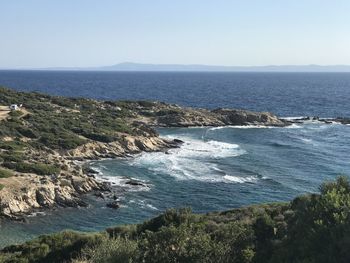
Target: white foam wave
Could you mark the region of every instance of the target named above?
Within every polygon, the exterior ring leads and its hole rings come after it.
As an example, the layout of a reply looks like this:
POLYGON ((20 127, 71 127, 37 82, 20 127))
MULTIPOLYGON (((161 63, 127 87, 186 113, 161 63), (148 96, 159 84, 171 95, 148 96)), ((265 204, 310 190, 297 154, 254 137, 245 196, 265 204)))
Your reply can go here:
POLYGON ((299 116, 295 117, 281 117, 279 118, 285 120, 289 121, 298 120, 302 120, 308 117, 306 116, 299 116))
POLYGON ((130 200, 129 203, 131 203, 136 204, 142 208, 148 208, 152 210, 159 210, 159 209, 151 204, 147 203, 146 204, 146 200, 134 199, 136 200, 130 200))
POLYGON ((146 208, 147 207, 153 210, 160 210, 154 206, 150 204, 146 204, 146 208))
POLYGON ((246 177, 242 177, 230 175, 225 175, 223 178, 228 181, 230 182, 241 183, 251 182, 255 182, 259 179, 257 177, 253 176, 246 177))
POLYGON ((211 131, 219 130, 224 129, 265 129, 278 128, 273 126, 257 125, 228 125, 226 126, 222 126, 209 128, 208 130, 211 131))
POLYGON ((299 129, 303 127, 300 125, 298 125, 294 123, 290 125, 285 127, 285 128, 290 129, 299 129))
POLYGON ((306 143, 311 143, 314 141, 312 139, 304 138, 299 138, 300 140, 306 143))
POLYGON ((39 212, 41 211, 37 212, 33 212, 26 216, 29 217, 44 216, 47 214, 44 212, 39 212))
POLYGON ((112 186, 117 186, 122 187, 126 190, 131 191, 129 192, 142 191, 149 191, 153 185, 148 182, 149 181, 139 179, 137 178, 131 178, 123 176, 109 175, 108 174, 103 172, 104 171, 100 168, 94 167, 91 168, 98 172, 98 174, 95 178, 103 182, 108 182, 112 184, 112 186), (129 183, 127 183, 131 181, 138 182, 141 183, 137 185, 133 185, 129 183))
POLYGON ((207 141, 200 140, 187 137, 178 138, 186 142, 181 147, 181 148, 169 150, 169 154, 159 153, 148 153, 142 154, 131 161, 131 165, 146 167, 149 170, 157 174, 167 174, 179 180, 196 180, 210 182, 227 182, 223 177, 224 172, 219 168, 216 160, 223 158, 233 157, 245 154, 245 151, 238 146, 240 145, 211 140, 207 141))

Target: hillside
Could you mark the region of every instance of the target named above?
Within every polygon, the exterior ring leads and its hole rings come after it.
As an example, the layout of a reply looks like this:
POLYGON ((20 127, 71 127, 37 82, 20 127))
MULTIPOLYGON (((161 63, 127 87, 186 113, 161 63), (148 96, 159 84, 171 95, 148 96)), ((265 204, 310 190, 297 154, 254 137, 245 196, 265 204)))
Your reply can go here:
POLYGON ((170 210, 150 220, 138 225, 127 225, 110 228, 103 232, 86 234, 68 231, 55 234, 42 236, 32 241, 19 245, 10 246, 2 250, 0 254, 0 262, 66 262, 84 263, 143 262, 238 262, 247 263, 264 262, 278 263, 282 262, 333 263, 344 263, 350 261, 349 244, 350 222, 350 185, 346 177, 339 177, 336 182, 326 183, 320 187, 320 194, 307 195, 298 197, 289 203, 269 204, 246 207, 223 212, 211 213, 203 215, 191 213, 189 209, 170 210))

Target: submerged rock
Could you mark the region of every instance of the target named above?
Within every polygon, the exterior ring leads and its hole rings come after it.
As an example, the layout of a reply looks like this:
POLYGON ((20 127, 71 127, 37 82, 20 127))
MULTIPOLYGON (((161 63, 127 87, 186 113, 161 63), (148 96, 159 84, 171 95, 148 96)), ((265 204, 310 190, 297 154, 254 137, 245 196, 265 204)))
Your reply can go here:
POLYGON ((350 118, 341 118, 339 117, 333 120, 335 121, 345 125, 349 125, 350 123, 350 118))
POLYGON ((118 209, 120 206, 120 205, 119 201, 112 201, 114 202, 110 202, 106 204, 106 207, 114 209, 118 209))
POLYGON ((144 183, 138 180, 131 179, 127 181, 126 180, 125 184, 135 186, 139 186, 148 187, 147 184, 144 183))

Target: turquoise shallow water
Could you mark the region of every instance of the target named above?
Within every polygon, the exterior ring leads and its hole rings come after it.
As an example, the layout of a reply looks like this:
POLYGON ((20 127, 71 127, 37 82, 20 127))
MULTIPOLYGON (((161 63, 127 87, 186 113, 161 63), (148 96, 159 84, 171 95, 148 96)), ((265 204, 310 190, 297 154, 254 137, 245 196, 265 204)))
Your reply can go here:
POLYGON ((89 208, 75 209, 61 209, 29 218, 29 223, 16 223, 3 221, 0 226, 0 246, 25 240, 41 234, 67 229, 90 231, 100 230, 113 225, 140 222, 158 214, 168 208, 191 206, 195 212, 204 213, 210 211, 223 210, 255 203, 286 201, 300 194, 317 191, 321 182, 332 179, 341 174, 350 175, 349 157, 350 145, 350 126, 335 124, 325 124, 317 122, 310 122, 285 128, 220 127, 216 128, 176 128, 159 130, 162 136, 181 139, 186 142, 180 149, 173 149, 167 153, 146 153, 127 159, 108 160, 90 163, 92 167, 100 172, 101 179, 113 182, 121 198, 123 206, 117 210, 105 208, 105 202, 90 196, 86 197, 91 205, 89 208), (124 184, 128 177, 142 181, 147 187, 131 187, 124 184))

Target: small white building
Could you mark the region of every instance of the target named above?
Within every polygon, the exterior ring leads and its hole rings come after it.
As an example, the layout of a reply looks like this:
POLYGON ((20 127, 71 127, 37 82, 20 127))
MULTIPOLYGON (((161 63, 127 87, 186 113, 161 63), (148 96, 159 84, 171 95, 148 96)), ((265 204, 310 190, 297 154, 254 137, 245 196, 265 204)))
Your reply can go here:
POLYGON ((19 108, 17 104, 12 104, 9 106, 10 110, 11 110, 15 111, 19 109, 19 108))

